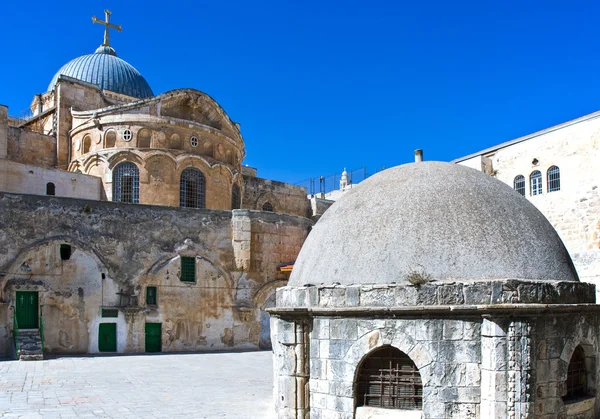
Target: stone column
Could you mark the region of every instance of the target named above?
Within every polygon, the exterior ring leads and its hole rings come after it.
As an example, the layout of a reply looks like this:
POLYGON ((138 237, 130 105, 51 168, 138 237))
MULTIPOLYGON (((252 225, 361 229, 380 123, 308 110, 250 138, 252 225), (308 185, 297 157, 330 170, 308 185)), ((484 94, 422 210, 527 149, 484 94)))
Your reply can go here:
POLYGON ((531 321, 524 319, 510 320, 506 318, 484 317, 481 332, 482 357, 481 368, 481 404, 480 413, 482 418, 489 418, 526 419, 534 417, 533 391, 534 381, 532 363, 532 330, 531 321))
POLYGON ((309 396, 309 336, 310 328, 309 319, 300 319, 288 320, 272 315, 271 320, 271 336, 273 348, 274 368, 274 405, 279 419, 309 419, 310 415, 309 396))
POLYGON ((8 129, 8 107, 0 104, 0 159, 4 159, 7 158, 8 129))
POLYGON ((235 269, 241 271, 247 272, 251 270, 251 238, 252 234, 251 229, 251 221, 247 210, 232 210, 232 240, 235 262, 235 269))
POLYGON ((506 340, 508 325, 508 319, 488 318, 484 316, 481 329, 481 397, 480 416, 483 418, 503 418, 507 417, 507 370, 508 366, 507 353, 507 344, 506 340))

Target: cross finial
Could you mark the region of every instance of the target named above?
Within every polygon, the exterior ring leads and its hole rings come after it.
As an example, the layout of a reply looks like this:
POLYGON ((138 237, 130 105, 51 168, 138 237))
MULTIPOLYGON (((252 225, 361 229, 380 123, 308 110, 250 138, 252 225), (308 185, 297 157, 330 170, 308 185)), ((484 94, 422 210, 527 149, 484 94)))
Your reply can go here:
POLYGON ((104 25, 105 25, 104 41, 103 46, 110 46, 109 43, 109 28, 111 28, 115 29, 119 32, 123 31, 122 30, 122 26, 120 25, 118 26, 111 23, 110 22, 110 16, 112 13, 108 10, 104 10, 105 16, 106 21, 99 20, 96 16, 93 16, 92 19, 93 23, 98 23, 104 25))

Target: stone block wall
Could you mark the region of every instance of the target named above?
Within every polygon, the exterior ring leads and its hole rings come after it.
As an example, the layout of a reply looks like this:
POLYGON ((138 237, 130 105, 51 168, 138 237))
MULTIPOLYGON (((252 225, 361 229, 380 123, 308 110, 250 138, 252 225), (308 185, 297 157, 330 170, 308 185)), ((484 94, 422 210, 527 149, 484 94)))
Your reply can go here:
POLYGON ((244 175, 243 178, 244 189, 243 187, 242 207, 248 209, 263 210, 263 205, 267 202, 271 204, 275 212, 287 213, 304 217, 308 217, 309 211, 309 202, 307 198, 307 192, 306 188, 281 182, 250 176, 244 175))
POLYGON ((545 215, 557 231, 567 248, 575 264, 578 274, 582 280, 600 284, 600 220, 598 216, 600 208, 600 194, 599 190, 600 168, 597 164, 600 154, 600 115, 594 114, 522 138, 506 146, 485 151, 485 156, 477 155, 467 159, 459 160, 459 164, 486 171, 482 161, 486 159, 491 161, 491 173, 498 179, 512 187, 516 176, 521 175, 525 177, 526 191, 525 197, 545 215), (547 169, 554 165, 560 167, 560 191, 548 192, 547 169), (539 195, 531 196, 529 175, 537 169, 542 173, 543 192, 539 195))
POLYGON ((8 127, 8 139, 7 156, 8 160, 14 161, 20 163, 33 165, 48 168, 52 168, 56 166, 56 138, 52 136, 42 134, 13 127, 8 127))

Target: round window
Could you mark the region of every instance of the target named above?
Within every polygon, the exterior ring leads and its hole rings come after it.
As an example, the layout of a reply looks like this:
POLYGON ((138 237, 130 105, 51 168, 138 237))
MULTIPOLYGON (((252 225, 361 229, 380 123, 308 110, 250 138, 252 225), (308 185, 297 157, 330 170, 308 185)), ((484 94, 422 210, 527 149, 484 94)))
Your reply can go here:
POLYGON ((126 141, 130 141, 132 138, 132 134, 131 130, 127 129, 123 131, 123 139, 126 141))
POLYGON ((199 143, 199 142, 198 138, 194 136, 193 135, 190 139, 190 143, 192 147, 197 147, 199 143))

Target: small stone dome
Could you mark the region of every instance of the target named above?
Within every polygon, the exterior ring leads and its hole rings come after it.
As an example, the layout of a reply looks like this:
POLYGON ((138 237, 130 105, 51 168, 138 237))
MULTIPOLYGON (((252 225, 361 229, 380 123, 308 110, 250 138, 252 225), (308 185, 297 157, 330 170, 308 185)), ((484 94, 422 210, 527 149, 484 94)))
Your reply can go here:
POLYGON ((112 47, 103 45, 98 48, 95 53, 81 56, 74 59, 63 66, 54 76, 48 87, 49 91, 53 89, 60 75, 64 75, 96 85, 102 89, 111 91, 142 99, 154 96, 154 93, 145 79, 135 68, 125 61, 118 57, 115 51, 112 47))
POLYGON ((414 277, 441 281, 467 281, 509 279, 522 279, 556 281, 579 281, 578 277, 570 256, 557 233, 541 212, 509 186, 486 174, 460 165, 440 162, 419 162, 388 169, 369 178, 347 193, 328 209, 310 233, 297 259, 289 283, 290 287, 308 284, 408 284, 414 277))

